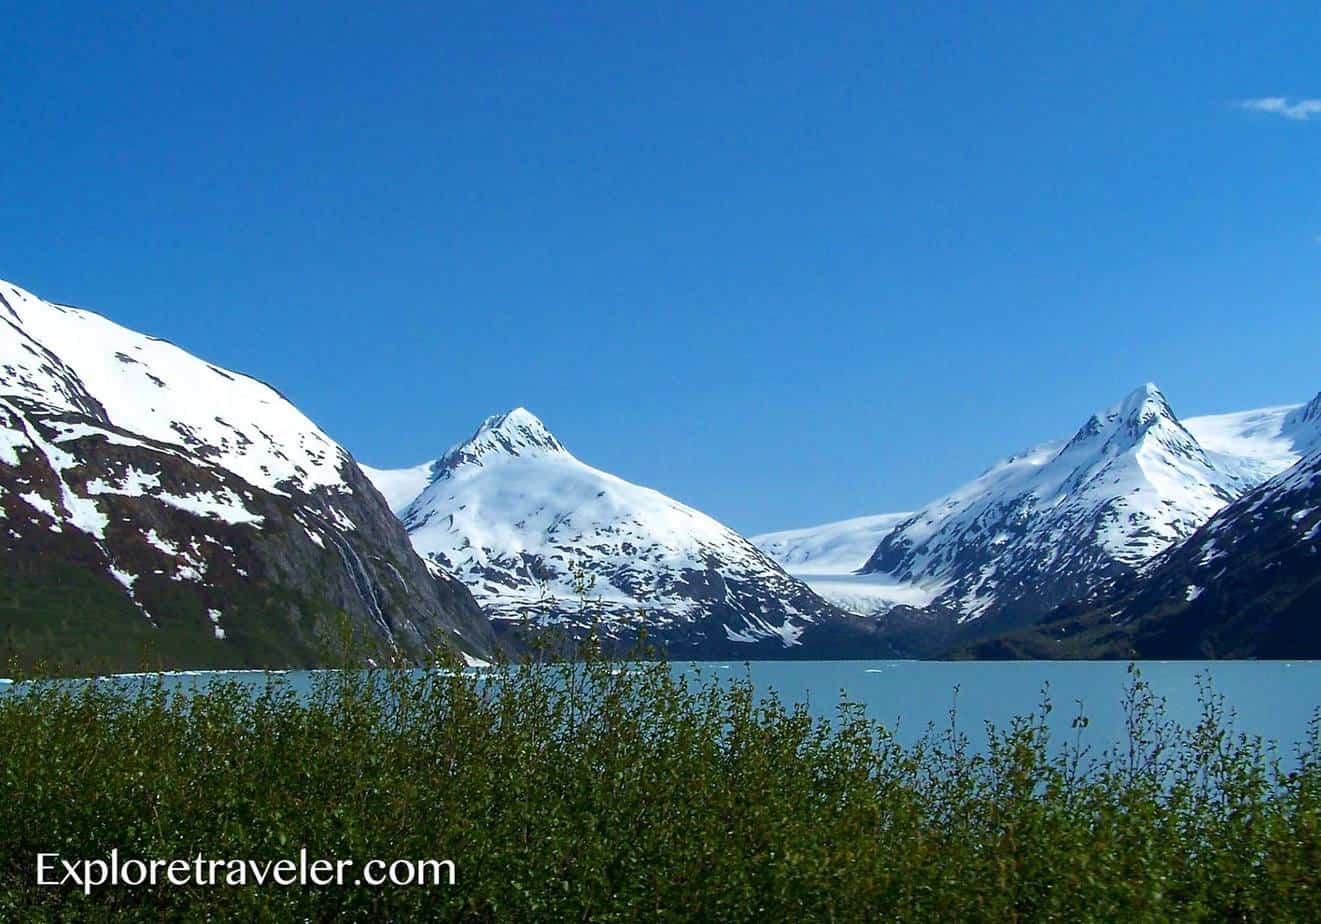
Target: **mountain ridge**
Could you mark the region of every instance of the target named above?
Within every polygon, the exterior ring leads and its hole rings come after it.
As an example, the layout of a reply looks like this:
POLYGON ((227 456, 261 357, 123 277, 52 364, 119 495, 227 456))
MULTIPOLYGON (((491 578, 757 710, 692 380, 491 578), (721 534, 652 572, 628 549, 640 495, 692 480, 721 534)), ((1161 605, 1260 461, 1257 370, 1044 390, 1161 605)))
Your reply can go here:
MULTIPOLYGON (((677 657, 808 657, 936 655, 1026 633, 1123 600, 1120 635, 1150 646, 1160 633, 1143 610, 1172 614, 1169 633, 1195 616, 1238 628, 1197 630, 1205 651, 1240 651, 1245 631, 1225 608, 1207 616, 1215 599, 1254 607, 1269 621, 1267 605, 1208 582, 1204 566, 1223 552, 1188 553, 1210 530, 1244 562, 1293 569, 1289 585, 1308 599, 1314 545, 1299 552, 1288 540, 1307 520, 1321 446, 1321 393, 1307 402, 1180 420, 1159 388, 1148 382, 1084 420, 1072 434, 1005 457, 968 483, 912 512, 869 516, 746 538, 698 510, 582 462, 526 407, 489 416, 468 436, 428 462, 400 470, 364 467, 269 384, 204 361, 168 341, 129 330, 92 311, 49 302, 0 281, 0 555, 11 586, 0 598, 0 645, 45 655, 96 651, 94 613, 104 611, 120 665, 131 647, 158 644, 170 665, 312 666, 330 623, 344 615, 380 659, 418 659, 435 642, 484 658, 523 621, 566 629, 573 637, 597 630, 621 650, 644 636, 677 657)), ((1237 584, 1256 587, 1246 566, 1237 584)))

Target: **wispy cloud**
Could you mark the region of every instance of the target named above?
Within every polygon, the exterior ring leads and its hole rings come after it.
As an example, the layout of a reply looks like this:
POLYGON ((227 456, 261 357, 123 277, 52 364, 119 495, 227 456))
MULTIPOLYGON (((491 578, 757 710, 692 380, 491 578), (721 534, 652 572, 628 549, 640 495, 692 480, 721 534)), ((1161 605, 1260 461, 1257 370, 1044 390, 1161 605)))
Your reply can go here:
POLYGON ((1316 117, 1321 117, 1321 99, 1302 99, 1291 102, 1282 96, 1243 100, 1238 104, 1241 108, 1273 114, 1297 121, 1306 121, 1316 117))

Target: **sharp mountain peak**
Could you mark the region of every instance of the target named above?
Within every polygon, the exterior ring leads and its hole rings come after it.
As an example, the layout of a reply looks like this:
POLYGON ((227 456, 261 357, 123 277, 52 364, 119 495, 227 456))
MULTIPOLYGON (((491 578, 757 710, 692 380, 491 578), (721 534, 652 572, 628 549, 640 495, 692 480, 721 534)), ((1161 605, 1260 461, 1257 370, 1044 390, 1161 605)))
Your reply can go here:
POLYGON ((535 414, 520 406, 506 412, 487 417, 470 438, 448 450, 439 461, 438 470, 452 470, 466 464, 483 464, 496 458, 560 454, 568 455, 568 450, 564 446, 535 414))
POLYGON ((1157 431, 1159 437, 1173 449, 1186 453, 1201 454, 1201 447, 1175 415, 1163 393, 1156 384, 1148 382, 1132 391, 1119 402, 1091 416, 1066 445, 1060 455, 1084 447, 1094 447, 1121 452, 1136 446, 1152 431, 1157 431))

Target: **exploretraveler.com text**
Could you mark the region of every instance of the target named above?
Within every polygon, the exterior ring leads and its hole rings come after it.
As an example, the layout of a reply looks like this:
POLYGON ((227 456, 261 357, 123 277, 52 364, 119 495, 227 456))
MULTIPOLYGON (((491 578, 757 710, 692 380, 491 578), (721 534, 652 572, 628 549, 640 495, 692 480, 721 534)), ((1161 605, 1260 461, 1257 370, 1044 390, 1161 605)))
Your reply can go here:
POLYGON ((453 860, 418 859, 368 860, 360 866, 352 859, 310 859, 306 848, 300 849, 297 858, 273 860, 208 859, 200 855, 190 859, 146 859, 121 857, 116 848, 105 859, 67 859, 56 853, 39 853, 36 864, 37 885, 62 887, 75 886, 88 895, 96 888, 174 886, 335 886, 421 886, 456 885, 456 866, 453 860))

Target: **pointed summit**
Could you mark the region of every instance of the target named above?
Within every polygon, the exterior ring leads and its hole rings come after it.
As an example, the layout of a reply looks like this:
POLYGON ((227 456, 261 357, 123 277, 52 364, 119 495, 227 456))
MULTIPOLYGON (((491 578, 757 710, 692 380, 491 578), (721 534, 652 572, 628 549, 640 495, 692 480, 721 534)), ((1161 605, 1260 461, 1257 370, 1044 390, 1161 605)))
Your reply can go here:
POLYGON ((538 456, 552 454, 567 454, 566 448, 546 427, 540 419, 523 407, 517 407, 505 413, 487 417, 470 438, 448 450, 438 463, 437 470, 453 470, 461 465, 474 464, 481 465, 501 456, 538 456))
POLYGON ((1153 383, 1148 382, 1128 394, 1122 401, 1092 416, 1077 432, 1061 453, 1085 447, 1121 451, 1137 444, 1152 430, 1158 430, 1161 441, 1184 452, 1201 452, 1194 439, 1185 429, 1174 414, 1161 390, 1153 383))
POLYGON ((820 637, 826 651, 855 651, 854 645, 875 643, 854 635, 846 615, 787 574, 746 539, 706 515, 652 489, 637 485, 575 459, 531 412, 520 408, 490 418, 441 460, 437 477, 399 513, 415 549, 440 569, 461 577, 500 631, 515 631, 526 620, 553 625, 573 639, 591 633, 605 644, 626 651, 645 631, 648 641, 678 652, 719 656, 762 650, 777 653, 820 637), (584 580, 591 589, 591 605, 584 604, 584 580), (849 641, 835 642, 836 632, 847 634, 849 641))
POLYGON ((1148 382, 1133 391, 1117 406, 1108 412, 1115 414, 1127 424, 1137 429, 1145 429, 1161 418, 1175 419, 1164 395, 1154 383, 1148 382))

